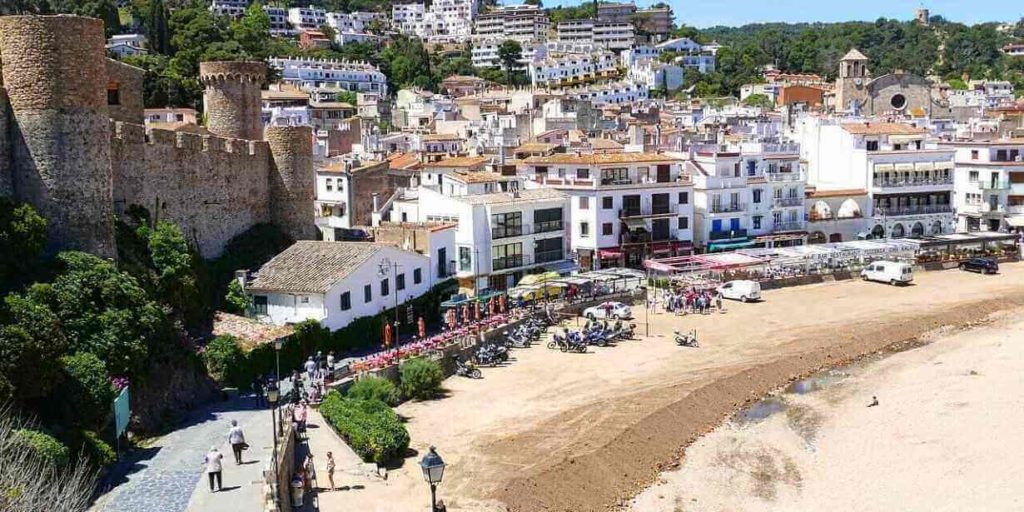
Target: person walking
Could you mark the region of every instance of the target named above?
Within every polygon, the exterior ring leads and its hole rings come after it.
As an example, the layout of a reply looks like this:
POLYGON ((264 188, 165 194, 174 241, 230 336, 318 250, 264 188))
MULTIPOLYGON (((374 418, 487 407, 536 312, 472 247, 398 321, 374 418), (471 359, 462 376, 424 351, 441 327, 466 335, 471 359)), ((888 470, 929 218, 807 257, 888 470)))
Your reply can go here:
POLYGON ((221 463, 223 456, 219 451, 217 446, 212 446, 205 457, 205 462, 204 462, 208 476, 210 491, 215 492, 214 486, 215 480, 217 485, 217 490, 222 490, 222 467, 221 463))
POLYGON ((232 420, 231 423, 232 426, 228 434, 228 440, 234 455, 236 465, 242 465, 242 452, 247 446, 242 428, 238 425, 237 420, 232 420))
POLYGON ((260 377, 256 376, 251 384, 251 387, 255 397, 256 406, 257 408, 261 407, 265 405, 264 392, 264 388, 260 377))
POLYGON ((327 476, 331 491, 336 490, 334 481, 333 476, 335 469, 336 464, 333 458, 332 452, 328 451, 326 455, 327 462, 326 463, 327 476))
POLYGON ((315 364, 314 359, 311 355, 304 364, 304 368, 307 374, 308 378, 311 384, 314 380, 316 369, 316 362, 315 364))
POLYGON ((333 351, 330 351, 327 356, 327 368, 328 372, 332 372, 334 369, 336 359, 333 351))

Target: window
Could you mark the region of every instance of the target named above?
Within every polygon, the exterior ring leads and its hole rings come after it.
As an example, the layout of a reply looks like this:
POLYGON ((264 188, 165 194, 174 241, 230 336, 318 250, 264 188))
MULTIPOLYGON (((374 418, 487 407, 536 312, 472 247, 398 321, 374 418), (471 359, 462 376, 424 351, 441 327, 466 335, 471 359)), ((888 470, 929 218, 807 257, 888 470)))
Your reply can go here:
POLYGON ((678 195, 678 204, 683 205, 689 204, 688 203, 688 192, 679 192, 678 195))
POLYGON ((587 222, 581 222, 580 225, 580 236, 584 238, 590 237, 589 236, 589 223, 587 222))
POLYGON ((563 238, 557 237, 546 239, 536 240, 534 243, 534 263, 547 263, 564 259, 563 246, 563 238))
POLYGON ((523 234, 522 225, 522 216, 521 212, 508 213, 492 214, 492 239, 497 239, 515 236, 519 236, 523 234))
POLYGON ((979 171, 969 171, 969 182, 972 183, 977 183, 979 180, 979 171))
POLYGON ((652 214, 656 215, 663 214, 668 214, 670 211, 670 195, 666 193, 664 194, 652 194, 651 198, 652 204, 652 214))
POLYGON ((971 159, 974 160, 978 160, 979 158, 979 151, 977 150, 971 150, 971 159))
POLYGON ((561 207, 557 208, 540 209, 534 211, 534 220, 535 224, 534 229, 534 233, 540 233, 552 231, 557 231, 563 229, 563 211, 561 207))
POLYGON ((364 303, 368 303, 372 301, 372 285, 368 284, 364 286, 364 303))
POLYGON ((753 189, 752 192, 752 202, 755 203, 761 203, 762 193, 762 189, 753 189))
POLYGON ((422 281, 422 269, 418 268, 414 270, 414 284, 420 284, 422 281))
POLYGON ((333 179, 331 178, 327 178, 325 182, 326 191, 331 192, 333 189, 333 179))
POLYGON ((878 141, 876 140, 868 140, 870 141, 866 141, 866 147, 867 151, 877 151, 879 147, 878 145, 878 141))
POLYGON ((524 265, 522 249, 522 243, 515 243, 497 246, 492 247, 492 270, 496 271, 510 268, 519 267, 524 265))
POLYGON ((390 284, 388 279, 383 279, 380 283, 380 292, 381 296, 388 296, 390 292, 389 288, 389 284, 390 284))
POLYGON ((756 215, 752 217, 752 221, 753 229, 758 230, 756 229, 761 229, 762 220, 762 216, 758 215, 756 215))
POLYGON ((581 210, 585 210, 589 209, 589 197, 579 197, 579 207, 581 210))
POLYGON ((609 168, 609 169, 600 169, 601 179, 601 185, 626 184, 630 183, 628 168, 609 168))
POLYGON ((590 177, 590 170, 586 168, 578 168, 576 171, 577 179, 589 179, 590 177))
POLYGON ((603 223, 602 226, 602 235, 606 236, 613 235, 613 224, 611 223, 603 223))
POLYGON ((688 217, 679 217, 677 220, 677 229, 684 230, 689 228, 688 223, 688 217))
POLYGON ((107 105, 113 106, 120 105, 119 90, 119 84, 116 82, 109 82, 107 92, 107 105))
POLYGON ((268 312, 268 300, 267 296, 263 295, 253 295, 253 301, 254 313, 257 315, 266 315, 268 312))
POLYGON ((340 308, 343 312, 351 309, 351 299, 350 292, 347 291, 340 295, 340 308))
POLYGON ((602 208, 605 209, 613 209, 613 197, 609 196, 605 197, 602 197, 602 208))
POLYGON ((404 290, 405 288, 405 275, 403 272, 402 274, 398 274, 396 277, 396 290, 404 290))
POLYGON ((469 247, 459 247, 459 271, 466 272, 471 271, 472 265, 472 256, 471 258, 472 249, 469 247))

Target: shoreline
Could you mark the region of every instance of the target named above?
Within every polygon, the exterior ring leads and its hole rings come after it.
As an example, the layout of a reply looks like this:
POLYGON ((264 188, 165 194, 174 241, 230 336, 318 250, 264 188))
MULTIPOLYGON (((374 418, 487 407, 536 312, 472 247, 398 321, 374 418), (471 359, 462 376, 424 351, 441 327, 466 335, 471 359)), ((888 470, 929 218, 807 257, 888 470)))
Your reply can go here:
POLYGON ((1010 297, 979 300, 956 305, 949 309, 889 322, 866 331, 839 345, 824 346, 744 369, 695 389, 672 403, 653 412, 627 428, 609 443, 579 456, 559 461, 531 476, 512 479, 505 486, 486 497, 504 503, 509 511, 571 511, 623 509, 633 499, 656 481, 662 471, 680 466, 687 448, 697 440, 718 428, 737 412, 795 381, 828 369, 853 364, 875 353, 886 351, 896 353, 925 344, 920 339, 940 330, 962 331, 989 321, 992 314, 1024 306, 1024 293, 1010 297), (581 490, 572 494, 564 492, 563 482, 584 482, 581 490), (605 460, 609 458, 623 462, 613 475, 606 466, 605 460), (664 455, 648 453, 653 446, 660 446, 664 455), (915 330, 911 324, 924 324, 915 330), (665 427, 676 423, 676 428, 665 427))

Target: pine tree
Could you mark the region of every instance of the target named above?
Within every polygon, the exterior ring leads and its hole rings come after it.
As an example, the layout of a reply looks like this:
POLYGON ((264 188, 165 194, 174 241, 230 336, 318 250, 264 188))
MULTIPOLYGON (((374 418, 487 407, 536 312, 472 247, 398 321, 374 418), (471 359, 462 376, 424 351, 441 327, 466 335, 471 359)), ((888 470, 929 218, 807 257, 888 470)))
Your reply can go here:
POLYGON ((157 53, 166 55, 170 52, 168 31, 167 28, 167 12, 163 0, 152 0, 150 4, 149 13, 149 21, 147 25, 149 43, 151 50, 157 53))

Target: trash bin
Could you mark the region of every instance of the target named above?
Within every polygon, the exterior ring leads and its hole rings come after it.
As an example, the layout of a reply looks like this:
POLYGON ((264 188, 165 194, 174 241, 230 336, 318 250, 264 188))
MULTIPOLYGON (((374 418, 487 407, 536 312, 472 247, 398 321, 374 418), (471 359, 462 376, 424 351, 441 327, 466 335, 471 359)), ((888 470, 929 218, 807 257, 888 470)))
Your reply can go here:
POLYGON ((297 476, 291 480, 291 503, 293 508, 302 507, 305 493, 305 486, 303 478, 297 476))

